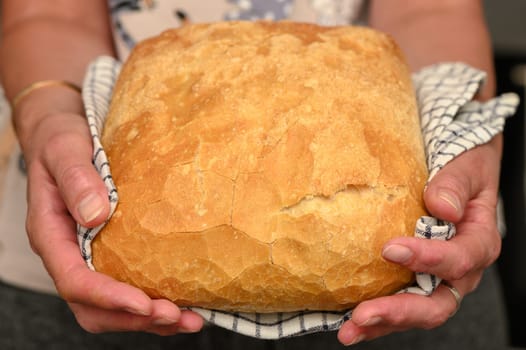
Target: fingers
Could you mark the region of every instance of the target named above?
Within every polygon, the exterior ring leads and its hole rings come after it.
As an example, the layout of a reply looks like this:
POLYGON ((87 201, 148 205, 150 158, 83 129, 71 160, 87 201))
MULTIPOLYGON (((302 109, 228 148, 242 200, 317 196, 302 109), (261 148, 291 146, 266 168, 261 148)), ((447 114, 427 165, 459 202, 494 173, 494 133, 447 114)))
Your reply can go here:
POLYGON ((107 190, 104 184, 92 163, 92 157, 93 147, 87 123, 83 117, 75 115, 55 116, 53 130, 48 132, 47 141, 42 151, 42 162, 56 182, 61 195, 69 211, 78 223, 88 227, 100 224, 109 216, 109 203, 107 190))
MULTIPOLYGON (((38 187, 38 191, 30 189, 31 202, 30 201, 27 227, 31 244, 36 253, 40 256, 45 266, 53 280, 60 295, 68 301, 94 305, 108 309, 114 309, 133 312, 140 315, 149 315, 151 311, 151 300, 142 292, 123 283, 119 283, 104 275, 90 270, 81 256, 75 233, 75 223, 65 210, 64 206, 60 199, 57 188, 45 183, 42 178, 35 179, 34 185, 38 187)), ((33 167, 32 172, 38 170, 33 167)))
POLYGON ((500 135, 489 143, 477 147, 458 156, 437 173, 429 183, 424 194, 424 201, 429 212, 434 216, 447 221, 458 222, 463 218, 466 207, 470 199, 478 197, 484 198, 490 206, 496 206, 498 185, 500 154, 500 135))
POLYGON ((411 237, 400 237, 391 240, 384 245, 382 255, 386 260, 402 265, 413 271, 433 274, 447 280, 458 280, 471 271, 485 268, 491 264, 498 258, 501 248, 501 237, 497 229, 495 208, 492 203, 492 199, 480 196, 473 198, 465 205, 462 220, 456 224, 457 235, 448 241, 430 240, 411 237))
MULTIPOLYGON (((457 299, 445 285, 440 285, 431 296, 423 296, 411 294, 400 294, 376 299, 364 302, 357 306, 353 312, 352 319, 344 323, 338 333, 338 340, 345 345, 351 345, 367 339, 368 340, 396 332, 414 328, 433 329, 445 323, 456 311, 458 307, 457 299)), ((481 272, 471 276, 458 284, 455 288, 462 298, 464 287, 470 289, 469 285, 479 283, 481 272)))
POLYGON ((437 173, 428 185, 424 195, 425 204, 430 213, 437 218, 455 223, 457 227, 457 235, 447 242, 407 237, 392 239, 384 246, 382 254, 385 259, 409 268, 414 271, 432 274, 452 282, 455 289, 451 290, 444 285, 439 286, 430 297, 402 294, 367 301, 357 306, 353 312, 352 319, 343 325, 338 333, 338 339, 345 345, 355 344, 365 339, 371 339, 397 331, 413 328, 432 329, 442 324, 454 313, 458 306, 457 299, 472 291, 478 286, 484 269, 496 260, 500 252, 501 239, 496 226, 496 209, 501 148, 501 137, 497 136, 489 143, 478 147, 457 157, 437 173), (460 291, 457 296, 455 290, 460 291))
POLYGON ((470 178, 466 176, 462 176, 456 172, 457 168, 451 170, 446 167, 442 170, 431 180, 426 189, 424 196, 426 206, 430 213, 434 216, 450 222, 457 222, 462 218, 465 205, 470 197, 471 187, 470 178))
POLYGON ((51 178, 42 167, 37 164, 31 168, 29 175, 35 181, 30 181, 29 193, 31 197, 29 204, 28 229, 30 241, 34 249, 41 257, 47 270, 54 281, 59 295, 67 301, 81 326, 92 332, 140 330, 160 334, 173 334, 177 332, 191 332, 199 330, 202 326, 203 320, 196 314, 181 310, 174 304, 165 300, 152 300, 142 291, 129 285, 114 280, 106 275, 89 270, 80 253, 75 233, 75 223, 72 217, 68 215, 57 188, 51 178))
POLYGON ((440 170, 429 184, 424 196, 425 203, 432 215, 441 219, 454 222, 457 230, 457 235, 447 242, 406 237, 393 239, 384 246, 382 254, 386 260, 405 266, 414 271, 432 274, 447 280, 458 280, 471 271, 487 267, 497 259, 501 248, 501 238, 497 228, 496 213, 500 151, 500 141, 497 137, 491 142, 464 153, 440 170))
POLYGON ((30 198, 28 207, 27 230, 32 248, 41 258, 48 272, 53 279, 59 293, 62 297, 68 301, 98 306, 104 308, 125 311, 129 310, 140 315, 151 315, 151 300, 142 292, 125 284, 116 282, 104 275, 89 270, 85 262, 81 256, 76 236, 76 223, 68 213, 53 179, 41 164, 33 164, 28 173, 29 181, 28 194, 30 198))
POLYGON ((402 237, 391 240, 383 247, 382 256, 387 260, 402 265, 413 271, 426 273, 438 276, 446 280, 459 280, 472 271, 486 268, 496 260, 500 252, 501 240, 496 228, 491 229, 485 226, 473 225, 465 225, 461 232, 450 241, 429 240, 410 237, 402 237))
POLYGON ((92 153, 92 144, 85 119, 76 115, 52 115, 39 124, 34 134, 34 141, 28 151, 28 214, 26 226, 32 248, 40 257, 53 280, 60 296, 67 301, 81 326, 92 332, 117 331, 127 331, 131 330, 152 332, 160 334, 173 334, 177 332, 193 332, 202 328, 203 320, 197 314, 187 311, 182 311, 174 304, 165 300, 152 300, 142 291, 127 284, 116 281, 106 275, 90 270, 81 256, 76 236, 76 222, 93 226, 100 223, 107 218, 109 207, 107 191, 102 181, 91 163, 92 153))
POLYGON ((181 311, 172 303, 166 300, 154 300, 151 315, 146 315, 142 316, 120 311, 108 310, 103 310, 80 304, 70 303, 70 307, 73 311, 79 324, 84 329, 92 333, 99 333, 111 331, 144 331, 161 335, 170 335, 178 333, 191 333, 199 331, 203 325, 203 320, 199 315, 187 310, 181 311))
POLYGON ((126 284, 118 282, 106 276, 90 271, 84 266, 82 270, 68 271, 68 282, 57 284, 61 294, 67 300, 78 322, 82 328, 90 332, 95 333, 114 331, 144 331, 164 335, 175 334, 181 332, 187 333, 200 331, 204 323, 200 316, 190 311, 182 311, 173 303, 167 300, 152 300, 141 291, 126 284))

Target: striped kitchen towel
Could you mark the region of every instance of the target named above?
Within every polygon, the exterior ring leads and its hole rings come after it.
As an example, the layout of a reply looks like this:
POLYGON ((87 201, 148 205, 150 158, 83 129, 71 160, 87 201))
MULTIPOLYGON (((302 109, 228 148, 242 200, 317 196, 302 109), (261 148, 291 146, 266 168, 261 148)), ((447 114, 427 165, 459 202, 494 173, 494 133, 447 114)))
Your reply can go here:
MULTIPOLYGON (((518 104, 518 96, 514 94, 505 94, 483 103, 472 100, 484 81, 486 75, 482 72, 462 63, 444 63, 427 67, 413 76, 421 118, 422 131, 426 150, 427 163, 430 173, 430 179, 445 165, 456 156, 476 146, 490 141, 494 136, 502 131, 507 117, 513 115, 518 104)), ((249 336, 265 339, 275 339, 317 332, 336 330, 347 320, 351 318, 352 310, 344 312, 312 312, 308 311, 288 313, 259 314, 255 313, 232 313, 192 307, 190 309, 199 314, 210 323, 249 336)), ((93 163, 107 186, 111 205, 111 213, 115 209, 118 199, 117 191, 111 177, 110 168, 99 138, 108 109, 113 87, 121 67, 119 62, 109 57, 100 57, 91 64, 84 81, 83 94, 87 118, 93 139, 94 148, 93 163)), ((432 217, 422 217, 416 223, 415 236, 427 239, 447 240, 455 235, 455 227, 450 223, 444 222, 432 217)), ((91 260, 91 241, 104 225, 94 228, 78 227, 78 240, 82 256, 90 268, 94 269, 91 260)), ((440 279, 435 276, 420 273, 416 275, 416 282, 414 286, 400 291, 425 295, 430 295, 440 283, 440 279)))

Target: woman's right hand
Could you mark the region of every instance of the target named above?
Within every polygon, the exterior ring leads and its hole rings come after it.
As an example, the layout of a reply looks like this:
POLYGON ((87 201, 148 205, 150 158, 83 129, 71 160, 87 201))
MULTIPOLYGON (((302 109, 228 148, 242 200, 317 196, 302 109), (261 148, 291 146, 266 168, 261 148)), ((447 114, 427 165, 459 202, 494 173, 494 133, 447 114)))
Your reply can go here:
POLYGON ((102 224, 109 214, 109 202, 106 188, 92 164, 92 144, 86 119, 82 115, 71 113, 55 113, 40 119, 31 132, 31 141, 25 143, 24 153, 28 171, 28 213, 26 225, 31 247, 40 257, 53 280, 60 296, 66 300, 80 325, 87 331, 96 333, 110 331, 144 331, 164 335, 186 332, 195 332, 201 329, 204 321, 195 313, 181 310, 172 302, 165 300, 152 300, 141 290, 89 269, 81 256, 76 236, 76 221, 90 228, 102 224))
MULTIPOLYGON (((197 314, 182 310, 167 300, 153 300, 140 290, 90 270, 82 258, 76 236, 76 222, 92 227, 102 223, 108 217, 109 205, 107 190, 92 164, 92 143, 80 96, 77 92, 56 84, 33 90, 24 96, 14 108, 16 131, 26 162, 28 173, 28 202, 27 231, 32 248, 41 258, 59 293, 68 303, 81 326, 90 332, 121 331, 146 331, 161 334, 196 331, 200 329, 203 321, 197 314)), ((115 55, 108 4, 107 0, 73 1, 66 0, 44 1, 20 0, 3 0, 1 4, 1 22, 0 75, 7 98, 11 101, 25 88, 35 82, 51 79, 79 84, 83 81, 88 64, 101 55, 115 55)))

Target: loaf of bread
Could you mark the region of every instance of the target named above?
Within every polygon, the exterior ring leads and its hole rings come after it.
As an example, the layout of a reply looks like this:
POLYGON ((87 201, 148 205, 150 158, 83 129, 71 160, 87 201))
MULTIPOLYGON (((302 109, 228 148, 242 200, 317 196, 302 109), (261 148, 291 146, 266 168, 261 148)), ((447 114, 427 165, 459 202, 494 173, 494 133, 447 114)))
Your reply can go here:
POLYGON ((303 310, 343 310, 367 299, 390 294, 411 283, 415 274, 381 258, 382 246, 392 237, 413 236, 416 220, 425 213, 422 197, 427 173, 415 97, 407 64, 395 42, 384 34, 362 27, 327 27, 289 22, 228 22, 190 25, 168 31, 138 44, 124 64, 115 87, 102 138, 120 199, 115 213, 93 242, 93 263, 97 270, 142 289, 153 298, 167 298, 179 305, 232 311, 261 313, 303 310))

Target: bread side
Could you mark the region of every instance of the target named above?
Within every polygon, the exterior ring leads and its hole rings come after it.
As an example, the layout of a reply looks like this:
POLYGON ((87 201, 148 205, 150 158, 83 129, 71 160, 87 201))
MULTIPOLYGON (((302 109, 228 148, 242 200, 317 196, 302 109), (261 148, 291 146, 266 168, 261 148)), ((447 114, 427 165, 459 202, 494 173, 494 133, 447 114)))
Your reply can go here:
POLYGON ((421 195, 427 176, 415 99, 407 66, 396 44, 386 35, 361 27, 325 27, 287 22, 267 23, 230 22, 194 25, 168 31, 137 46, 125 64, 116 85, 102 139, 121 200, 114 215, 93 243, 93 261, 96 269, 144 290, 153 297, 167 298, 182 306, 193 305, 222 310, 269 312, 312 309, 335 310, 346 309, 363 300, 389 294, 411 282, 413 273, 381 259, 382 245, 392 237, 413 235, 416 220, 425 213, 421 195))

